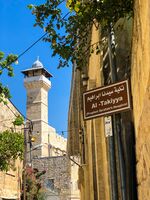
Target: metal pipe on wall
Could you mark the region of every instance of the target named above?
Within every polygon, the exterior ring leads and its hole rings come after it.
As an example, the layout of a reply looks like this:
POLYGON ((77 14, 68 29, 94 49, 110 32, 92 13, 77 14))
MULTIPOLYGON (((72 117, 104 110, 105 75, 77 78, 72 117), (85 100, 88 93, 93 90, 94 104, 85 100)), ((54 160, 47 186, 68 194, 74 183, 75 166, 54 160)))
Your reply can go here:
MULTIPOLYGON (((120 188, 119 186, 117 187, 121 189, 122 200, 126 200, 126 186, 125 169, 125 163, 123 153, 123 149, 121 139, 121 129, 120 114, 115 114, 112 116, 113 128, 114 136, 113 136, 115 141, 116 141, 116 148, 119 164, 119 170, 118 170, 120 174, 120 188)), ((115 43, 115 39, 113 27, 112 23, 110 23, 109 28, 109 35, 108 39, 109 49, 109 57, 111 73, 111 79, 112 83, 118 82, 117 81, 118 79, 117 74, 116 57, 115 43)), ((111 178, 112 176, 115 180, 116 182, 117 177, 113 177, 116 175, 111 174, 111 178)), ((111 151, 115 151, 115 145, 109 147, 114 149, 111 151)), ((114 190, 113 192, 119 192, 114 190)), ((118 198, 114 199, 117 200, 118 198)), ((116 164, 115 164, 116 166, 118 165, 116 164)), ((112 164, 111 162, 110 164, 112 164)))

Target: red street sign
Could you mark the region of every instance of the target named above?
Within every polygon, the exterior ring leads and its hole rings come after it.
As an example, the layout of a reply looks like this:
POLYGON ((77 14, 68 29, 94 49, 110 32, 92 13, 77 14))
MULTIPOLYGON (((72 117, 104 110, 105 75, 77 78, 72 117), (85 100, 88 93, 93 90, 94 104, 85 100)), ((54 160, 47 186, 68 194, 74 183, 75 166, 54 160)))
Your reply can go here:
POLYGON ((107 115, 110 115, 114 113, 125 111, 131 109, 130 95, 129 88, 129 84, 128 80, 123 80, 125 81, 118 82, 113 84, 87 91, 88 92, 83 93, 83 106, 84 118, 85 120, 94 118, 107 115))

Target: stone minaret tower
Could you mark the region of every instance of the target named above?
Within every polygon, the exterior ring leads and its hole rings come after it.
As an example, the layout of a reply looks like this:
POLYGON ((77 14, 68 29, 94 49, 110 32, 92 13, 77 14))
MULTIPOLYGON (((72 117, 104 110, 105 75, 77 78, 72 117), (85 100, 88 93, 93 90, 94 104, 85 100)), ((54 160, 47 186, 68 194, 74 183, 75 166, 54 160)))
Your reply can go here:
POLYGON ((21 71, 24 75, 24 85, 27 91, 27 105, 26 103, 27 109, 27 118, 33 121, 33 134, 35 137, 35 142, 33 143, 32 150, 32 158, 35 157, 43 157, 48 156, 48 91, 51 87, 51 84, 50 79, 52 76, 43 66, 43 65, 38 59, 33 63, 32 68, 21 71))

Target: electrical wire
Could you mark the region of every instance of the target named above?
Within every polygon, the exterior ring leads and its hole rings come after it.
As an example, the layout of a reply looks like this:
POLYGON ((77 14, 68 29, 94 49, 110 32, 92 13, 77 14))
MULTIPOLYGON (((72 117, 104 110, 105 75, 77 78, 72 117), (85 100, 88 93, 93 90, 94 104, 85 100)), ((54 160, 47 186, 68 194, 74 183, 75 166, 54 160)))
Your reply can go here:
MULTIPOLYGON (((18 56, 13 62, 7 64, 6 67, 7 67, 16 61, 21 57, 27 52, 41 40, 49 33, 47 32, 45 33, 32 44, 20 54, 18 56)), ((18 116, 8 105, 9 104, 6 104, 7 108, 13 113, 15 117, 19 117, 18 116)), ((56 131, 56 133, 62 133, 63 136, 64 132, 69 132, 73 130, 67 130, 69 131, 65 130, 61 130, 63 131, 56 131)), ((32 124, 32 130, 33 128, 33 124, 32 120, 31 120, 27 118, 21 113, 20 113, 24 118, 25 119, 31 122, 32 124)), ((62 18, 63 19, 64 19, 71 13, 69 12, 65 14, 62 18)), ((59 5, 65 1, 63 0, 57 5, 59 5)), ((10 101, 13 105, 16 109, 16 106, 10 101)), ((4 126, 8 128, 12 128, 13 127, 4 126)), ((5 120, 1 121, 2 122, 5 120)), ((53 132, 55 132, 54 130, 53 132)))
MULTIPOLYGON (((49 33, 46 33, 43 35, 32 44, 24 51, 18 56, 14 62, 16 61, 21 57, 27 52, 34 46, 42 39, 49 33)), ((9 63, 8 65, 10 65, 9 63)))
POLYGON ((15 119, 13 118, 9 119, 7 119, 0 121, 0 123, 7 121, 11 121, 15 119))
MULTIPOLYGON (((12 115, 13 113, 15 117, 18 117, 18 114, 15 113, 8 105, 9 104, 6 104, 7 108, 12 112, 12 115)), ((19 111, 18 111, 23 117, 25 119, 31 121, 31 120, 27 118, 19 111)), ((14 104, 9 100, 16 109, 18 110, 14 104)), ((3 122, 3 121, 2 120, 2 122, 3 122)))
MULTIPOLYGON (((17 112, 19 112, 22 117, 23 115, 23 118, 29 121, 31 126, 32 127, 30 127, 32 131, 33 129, 33 124, 32 120, 31 120, 24 115, 19 111, 17 112)), ((9 104, 6 104, 7 108, 13 113, 15 117, 18 117, 18 114, 15 113, 8 105, 9 104)), ((17 110, 18 110, 16 106, 14 105, 10 99, 9 100, 11 103, 16 109, 17 110)))
MULTIPOLYGON (((62 136, 64 133, 69 133, 70 132, 79 130, 79 128, 73 128, 75 129, 66 130, 62 130, 56 131, 58 130, 54 131, 46 131, 43 133, 50 133, 48 134, 53 133, 57 133, 55 134, 61 133, 62 136)), ((15 117, 18 117, 18 114, 15 113, 8 105, 9 104, 6 104, 7 108, 12 112, 12 115, 13 113, 15 117)), ((21 113, 20 114, 25 118, 23 119, 29 120, 32 124, 32 131, 33 129, 33 124, 32 120, 31 120, 27 118, 21 113)), ((7 128, 12 129, 13 127, 2 125, 0 125, 7 128)), ((8 119, 0 121, 2 124, 2 122, 11 120, 12 119, 8 119)), ((15 105, 10 101, 15 108, 17 109, 15 105)), ((18 128, 13 128, 16 129, 21 130, 18 128)), ((38 135, 38 132, 37 133, 38 135)))
MULTIPOLYGON (((17 61, 19 61, 17 60, 21 57, 27 52, 40 41, 47 35, 48 35, 48 32, 45 33, 32 44, 20 54, 18 55, 16 59, 12 62, 8 63, 6 66, 6 68, 10 65, 17 61)), ((69 12, 65 14, 62 18, 63 21, 70 13, 71 12, 69 12)), ((61 4, 63 2, 62 0, 61 4)), ((60 5, 59 3, 58 5, 60 5)))
POLYGON ((57 6, 58 6, 66 0, 62 0, 57 6))
MULTIPOLYGON (((54 131, 45 131, 41 133, 62 133, 60 134, 66 133, 70 133, 68 132, 79 130, 79 128, 74 127, 74 129, 66 130, 60 130, 56 131, 58 130, 54 131)), ((12 112, 12 115, 13 113, 15 117, 18 117, 18 114, 15 113, 8 105, 9 104, 6 104, 7 108, 12 112)), ((27 118, 19 111, 17 111, 21 113, 20 114, 26 119, 32 122, 33 124, 32 120, 31 120, 27 118)), ((0 121, 0 123, 7 121, 14 120, 12 119, 7 119, 0 121)), ((15 105, 10 101, 15 108, 17 109, 15 105)), ((6 127, 11 128, 13 127, 8 127, 8 126, 6 127)), ((4 125, 3 125, 1 126, 6 126, 4 125)), ((37 133, 38 135, 38 132, 37 133)))
MULTIPOLYGON (((66 131, 68 130, 64 131, 56 131, 58 130, 54 131, 45 131, 43 132, 42 130, 42 133, 48 133, 46 134, 53 133, 57 133, 55 134, 64 132, 68 133, 75 130, 76 129, 69 129, 71 130, 66 131)), ((16 128, 12 127, 13 126, 8 126, 1 124, 0 126, 6 127, 10 129, 14 128, 15 130, 16 128)), ((1 121, 0 122, 2 122, 7 121, 5 120, 1 121)), ((39 133, 37 131, 37 133, 35 135, 39 133)), ((19 128, 17 128, 17 129, 21 129, 19 128)))
POLYGON ((12 126, 10 127, 11 126, 1 125, 1 127, 4 127, 12 130, 12 129, 16 130, 20 130, 21 132, 22 128, 17 128, 12 126))

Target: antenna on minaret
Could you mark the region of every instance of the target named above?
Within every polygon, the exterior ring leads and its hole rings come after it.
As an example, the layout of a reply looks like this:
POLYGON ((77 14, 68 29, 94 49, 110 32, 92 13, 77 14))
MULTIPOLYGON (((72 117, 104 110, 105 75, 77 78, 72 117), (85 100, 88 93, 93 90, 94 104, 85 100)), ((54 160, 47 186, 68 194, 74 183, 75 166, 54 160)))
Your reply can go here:
POLYGON ((37 60, 39 61, 39 56, 37 56, 37 60))

